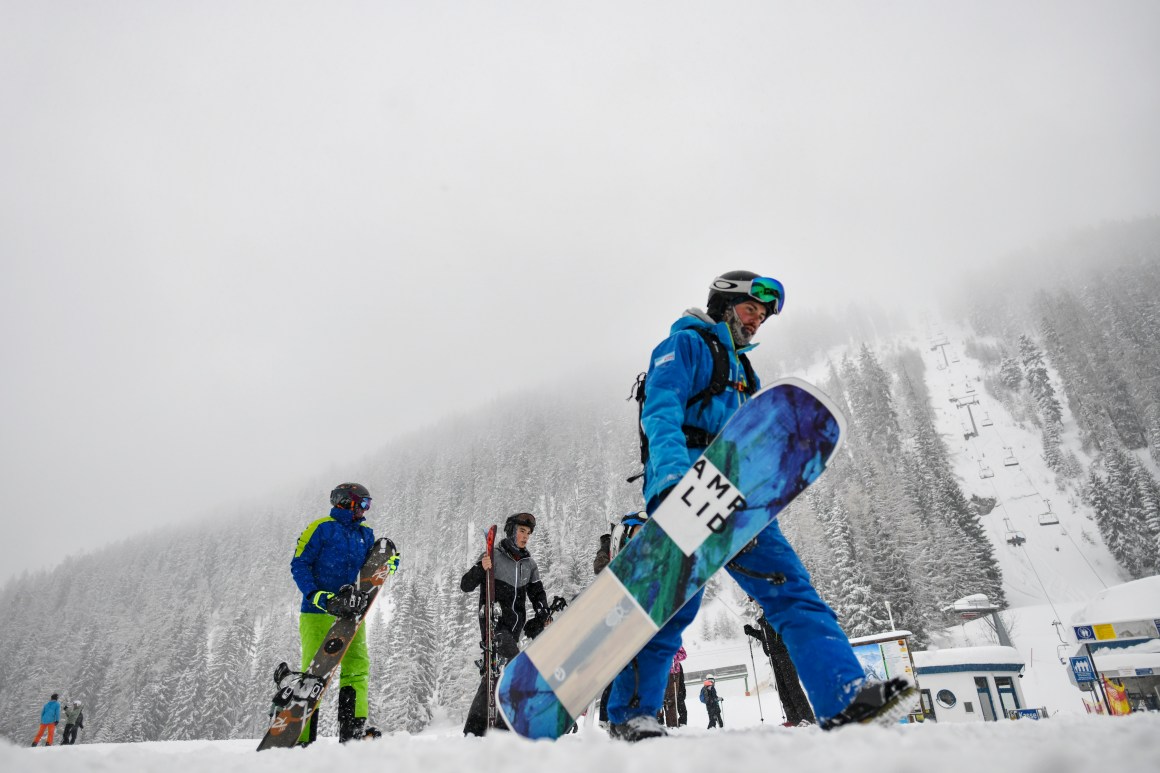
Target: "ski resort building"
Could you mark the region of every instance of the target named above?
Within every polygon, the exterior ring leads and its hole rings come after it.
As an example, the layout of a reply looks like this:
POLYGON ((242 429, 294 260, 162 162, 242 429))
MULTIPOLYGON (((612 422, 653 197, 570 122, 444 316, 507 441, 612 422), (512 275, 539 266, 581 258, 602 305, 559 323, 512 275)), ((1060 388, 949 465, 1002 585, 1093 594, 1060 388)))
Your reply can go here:
POLYGON ((1090 713, 1123 715, 1141 711, 1160 711, 1160 576, 1153 576, 1109 588, 1098 594, 1073 616, 1071 633, 1079 646, 1069 659, 1069 678, 1084 694, 1084 703, 1090 713))
POLYGON ((1016 648, 1003 646, 985 646, 941 649, 915 652, 913 656, 924 718, 942 722, 980 722, 1025 716, 1037 718, 1046 715, 1046 709, 1026 707, 1019 680, 1026 664, 1016 648))

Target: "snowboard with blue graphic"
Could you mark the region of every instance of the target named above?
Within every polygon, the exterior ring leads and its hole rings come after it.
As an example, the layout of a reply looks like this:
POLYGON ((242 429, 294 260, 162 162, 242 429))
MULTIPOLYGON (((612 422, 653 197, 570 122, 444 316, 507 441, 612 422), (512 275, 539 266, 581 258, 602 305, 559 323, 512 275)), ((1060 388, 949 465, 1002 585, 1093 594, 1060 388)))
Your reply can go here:
POLYGON ((845 420, 829 399, 816 388, 798 379, 784 379, 754 394, 736 413, 640 531, 556 621, 505 667, 496 692, 502 716, 514 731, 528 738, 558 738, 571 728, 574 720, 655 634, 716 573, 777 517, 778 513, 819 477, 840 443, 845 420))

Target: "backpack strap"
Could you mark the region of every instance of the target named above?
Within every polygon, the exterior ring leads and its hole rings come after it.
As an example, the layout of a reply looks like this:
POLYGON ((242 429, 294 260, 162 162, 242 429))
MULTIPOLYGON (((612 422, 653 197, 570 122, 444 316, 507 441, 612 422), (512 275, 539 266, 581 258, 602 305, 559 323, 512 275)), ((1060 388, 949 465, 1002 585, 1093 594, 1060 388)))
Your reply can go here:
MULTIPOLYGON (((700 402, 700 411, 704 411, 713 398, 721 394, 730 386, 747 395, 752 395, 756 390, 757 378, 748 357, 742 353, 737 354, 745 375, 745 383, 732 383, 729 379, 730 371, 729 354, 725 345, 711 330, 699 327, 688 328, 699 335, 711 352, 713 367, 708 385, 687 400, 686 410, 700 402)), ((638 431, 640 439, 641 463, 647 465, 649 457, 648 440, 644 432, 642 421, 645 390, 646 371, 638 375, 628 399, 635 399, 638 404, 638 431)), ((688 448, 704 448, 711 444, 714 436, 702 428, 689 425, 682 425, 688 448)), ((630 483, 642 476, 644 472, 628 479, 630 483)))

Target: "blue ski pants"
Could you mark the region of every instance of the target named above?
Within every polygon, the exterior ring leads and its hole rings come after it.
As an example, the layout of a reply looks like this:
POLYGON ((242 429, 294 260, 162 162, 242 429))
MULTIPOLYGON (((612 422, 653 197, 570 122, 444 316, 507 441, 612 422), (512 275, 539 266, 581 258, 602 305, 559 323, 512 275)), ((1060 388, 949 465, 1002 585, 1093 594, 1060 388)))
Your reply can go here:
MULTIPOLYGON (((752 549, 737 556, 733 563, 751 575, 727 566, 728 572, 743 590, 760 604, 772 626, 782 637, 819 721, 833 717, 846 707, 865 678, 863 669, 839 625, 835 614, 814 589, 807 570, 775 521, 759 534, 752 549), (783 576, 784 582, 775 581, 765 578, 775 574, 783 576)), ((680 645, 683 631, 694 619, 701 605, 703 590, 692 597, 637 655, 635 670, 631 663, 614 680, 608 708, 609 722, 620 724, 635 716, 656 715, 661 706, 672 658, 680 645), (635 692, 639 702, 635 707, 630 706, 635 692)))

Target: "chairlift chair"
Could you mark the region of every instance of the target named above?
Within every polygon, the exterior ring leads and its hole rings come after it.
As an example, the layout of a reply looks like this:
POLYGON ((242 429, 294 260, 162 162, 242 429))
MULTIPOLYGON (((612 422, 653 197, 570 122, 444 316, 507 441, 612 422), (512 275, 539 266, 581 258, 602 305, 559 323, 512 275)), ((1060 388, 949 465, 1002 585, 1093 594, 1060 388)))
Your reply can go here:
POLYGON ((1004 447, 1006 455, 1003 461, 1004 466, 1018 466, 1019 462, 1014 455, 1011 447, 1004 447))
POLYGON ((1005 535, 1005 541, 1011 546, 1018 547, 1027 542, 1025 535, 1020 531, 1008 531, 1005 535))
POLYGON ((989 416, 989 412, 984 412, 982 419, 981 417, 980 425, 984 427, 993 426, 993 421, 989 416))
POLYGON ((1038 515, 1038 523, 1042 526, 1059 524, 1058 517, 1052 512, 1050 500, 1044 500, 1046 507, 1046 511, 1038 515))
POLYGON ((979 463, 979 475, 980 479, 985 479, 994 477, 994 473, 980 458, 979 463))

